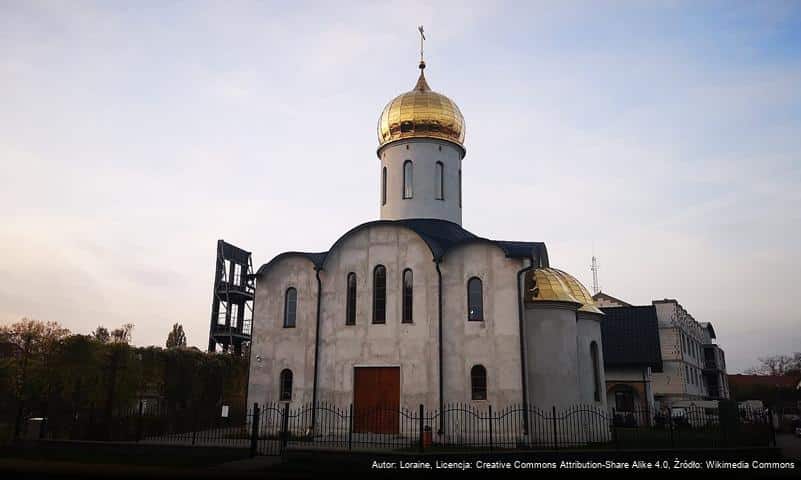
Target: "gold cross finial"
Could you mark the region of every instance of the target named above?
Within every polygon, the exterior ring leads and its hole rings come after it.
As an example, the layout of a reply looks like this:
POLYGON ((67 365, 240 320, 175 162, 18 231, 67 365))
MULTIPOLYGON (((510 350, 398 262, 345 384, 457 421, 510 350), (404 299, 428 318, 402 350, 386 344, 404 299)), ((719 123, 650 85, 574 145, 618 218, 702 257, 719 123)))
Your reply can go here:
POLYGON ((424 29, 423 25, 421 25, 417 27, 421 37, 420 42, 420 51, 421 57, 419 67, 421 70, 425 68, 424 55, 424 40, 426 39, 424 33, 424 29))

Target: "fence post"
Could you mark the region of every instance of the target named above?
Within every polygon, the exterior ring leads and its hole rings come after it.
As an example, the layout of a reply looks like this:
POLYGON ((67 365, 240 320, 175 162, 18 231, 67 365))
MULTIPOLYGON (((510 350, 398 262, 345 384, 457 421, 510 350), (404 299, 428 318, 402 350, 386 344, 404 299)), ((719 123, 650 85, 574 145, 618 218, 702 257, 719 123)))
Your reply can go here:
POLYGON ((44 406, 43 410, 42 421, 40 424, 39 439, 44 439, 46 431, 48 420, 48 402, 44 402, 44 406))
MULTIPOLYGON (((728 439, 730 427, 729 422, 731 421, 728 415, 729 412, 726 412, 727 417, 725 419, 724 417, 719 404, 717 411, 717 416, 718 420, 717 425, 718 431, 720 438, 720 447, 727 447, 729 443, 728 439)), ((737 423, 740 424, 739 414, 738 410, 737 423)), ((739 428, 739 424, 738 426, 734 428, 739 428)))
POLYGON ((492 406, 488 404, 489 431, 489 443, 490 451, 494 450, 493 449, 493 421, 492 406))
POLYGON ((419 407, 419 447, 419 451, 422 452, 424 451, 424 408, 423 404, 420 404, 419 407))
POLYGON ((773 447, 776 447, 776 431, 774 427, 774 413, 772 408, 768 408, 767 412, 767 416, 768 416, 767 420, 769 431, 769 446, 771 443, 773 447))
POLYGON ((553 433, 554 449, 558 449, 557 427, 557 424, 556 409, 554 404, 552 407, 552 423, 553 433))
POLYGON ((618 433, 616 423, 616 411, 614 407, 613 407, 612 411, 611 422, 612 436, 613 434, 613 440, 615 444, 616 449, 620 449, 618 433))
POLYGON ((251 458, 256 456, 257 452, 258 441, 259 431, 259 419, 260 415, 258 403, 254 402, 253 406, 252 415, 251 435, 250 450, 250 454, 251 458))
POLYGON ((282 424, 280 446, 282 456, 285 451, 288 441, 289 434, 288 430, 289 410, 289 402, 284 403, 284 408, 282 418, 282 424))
POLYGON ((196 439, 198 427, 198 406, 199 405, 195 404, 193 410, 192 436, 192 445, 194 446, 196 443, 196 439))
POLYGON ((15 440, 19 438, 21 431, 22 424, 22 420, 24 415, 24 400, 20 399, 17 414, 15 423, 14 436, 15 440))
POLYGON ((139 400, 138 411, 136 431, 136 442, 139 442, 141 439, 142 430, 143 412, 143 400, 139 400))
POLYGON ((353 404, 351 403, 349 407, 349 416, 348 439, 348 451, 350 452, 352 449, 352 443, 353 421, 353 404))
POLYGON ((669 407, 667 411, 668 423, 670 442, 671 448, 675 448, 674 439, 674 431, 673 418, 672 409, 669 407))

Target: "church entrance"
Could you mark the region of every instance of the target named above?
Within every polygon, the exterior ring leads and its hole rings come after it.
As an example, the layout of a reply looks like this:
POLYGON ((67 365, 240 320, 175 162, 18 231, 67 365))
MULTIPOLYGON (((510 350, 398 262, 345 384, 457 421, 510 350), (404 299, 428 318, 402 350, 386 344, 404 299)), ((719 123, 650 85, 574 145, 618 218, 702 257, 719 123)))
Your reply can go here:
POLYGON ((354 377, 354 431, 368 433, 398 433, 400 409, 400 367, 356 367, 354 377))

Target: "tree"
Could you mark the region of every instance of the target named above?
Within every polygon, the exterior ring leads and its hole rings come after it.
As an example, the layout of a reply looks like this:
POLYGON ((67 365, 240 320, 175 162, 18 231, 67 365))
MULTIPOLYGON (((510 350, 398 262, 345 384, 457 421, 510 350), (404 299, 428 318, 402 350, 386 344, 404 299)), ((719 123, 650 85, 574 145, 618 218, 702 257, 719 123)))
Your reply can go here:
POLYGON ((132 330, 134 327, 134 325, 130 323, 123 325, 120 327, 111 331, 110 335, 112 343, 120 343, 129 344, 132 339, 132 330))
POLYGON ((101 343, 109 343, 111 338, 108 329, 102 326, 98 326, 95 330, 91 335, 95 340, 101 343))
POLYGON ((767 357, 763 357, 759 358, 759 365, 748 369, 746 373, 757 375, 797 375, 801 374, 801 352, 796 352, 791 355, 778 355, 767 357))
POLYGON ((166 348, 179 348, 186 347, 187 342, 185 333, 181 324, 175 323, 172 328, 168 335, 166 342, 166 348))
POLYGON ((48 362, 59 342, 68 335, 69 331, 56 322, 44 322, 28 318, 24 318, 9 326, 0 326, 0 337, 15 346, 18 353, 15 367, 16 375, 16 393, 19 399, 31 393, 31 390, 40 391, 44 388, 43 383, 49 379, 48 372, 48 362), (29 382, 29 378, 36 381, 29 382))

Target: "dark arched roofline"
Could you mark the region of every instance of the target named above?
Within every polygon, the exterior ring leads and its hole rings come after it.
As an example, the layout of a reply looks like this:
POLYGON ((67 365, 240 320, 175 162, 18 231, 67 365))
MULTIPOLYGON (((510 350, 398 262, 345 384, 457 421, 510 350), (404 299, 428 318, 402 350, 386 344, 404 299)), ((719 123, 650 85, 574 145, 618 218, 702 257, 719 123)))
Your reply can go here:
POLYGON ((316 269, 324 269, 325 263, 331 252, 335 251, 349 238, 367 228, 378 226, 391 226, 404 228, 413 232, 427 245, 432 255, 432 260, 439 263, 448 252, 459 247, 479 243, 489 244, 501 249, 508 258, 522 258, 539 259, 538 266, 547 267, 548 261, 547 250, 543 242, 520 242, 498 241, 476 236, 459 225, 450 221, 435 219, 404 219, 402 220, 377 220, 363 223, 351 229, 337 239, 328 251, 319 253, 298 252, 294 251, 281 253, 259 268, 256 274, 258 276, 263 274, 278 262, 287 257, 295 256, 304 258, 310 261, 316 269))
POLYGON ((268 262, 260 267, 254 276, 259 276, 264 274, 268 270, 283 259, 291 257, 298 257, 306 259, 313 264, 315 268, 318 268, 318 259, 325 256, 328 252, 315 253, 292 251, 284 252, 274 257, 268 262))

